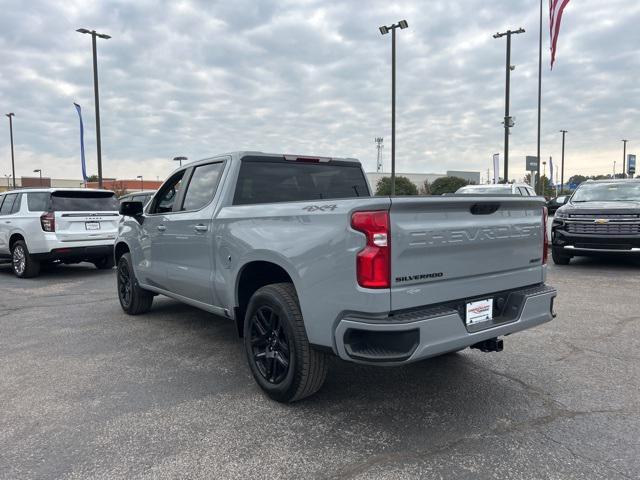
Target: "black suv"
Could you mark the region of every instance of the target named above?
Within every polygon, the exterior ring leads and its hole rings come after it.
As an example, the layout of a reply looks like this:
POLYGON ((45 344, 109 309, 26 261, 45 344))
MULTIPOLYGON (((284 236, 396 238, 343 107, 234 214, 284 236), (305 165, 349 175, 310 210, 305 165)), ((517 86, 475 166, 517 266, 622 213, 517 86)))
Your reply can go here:
POLYGON ((636 254, 640 259, 640 180, 636 179, 612 180, 588 181, 581 184, 566 204, 557 210, 552 225, 552 257, 555 264, 566 265, 573 256, 586 256, 604 254, 636 254))

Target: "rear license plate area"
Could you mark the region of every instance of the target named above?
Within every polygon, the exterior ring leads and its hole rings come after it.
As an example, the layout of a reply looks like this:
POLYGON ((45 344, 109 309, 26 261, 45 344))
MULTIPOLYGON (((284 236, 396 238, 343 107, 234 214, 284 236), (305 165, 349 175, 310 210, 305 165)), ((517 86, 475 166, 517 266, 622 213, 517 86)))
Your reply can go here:
POLYGON ((481 323, 493 320, 493 298, 490 298, 466 303, 466 309, 465 322, 467 326, 475 325, 481 323))
POLYGON ((89 231, 101 230, 100 229, 100 223, 98 222, 85 222, 85 229, 89 231))

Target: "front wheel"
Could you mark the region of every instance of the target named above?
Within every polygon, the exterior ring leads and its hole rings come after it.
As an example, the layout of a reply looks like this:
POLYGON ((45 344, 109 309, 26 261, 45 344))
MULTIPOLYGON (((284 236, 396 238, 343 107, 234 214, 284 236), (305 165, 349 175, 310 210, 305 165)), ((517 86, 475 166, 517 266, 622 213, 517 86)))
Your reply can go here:
POLYGON ((147 312, 151 307, 153 300, 153 294, 139 286, 133 270, 130 253, 126 253, 120 257, 118 262, 117 277, 117 287, 119 300, 122 308, 125 312, 131 315, 137 315, 147 312))
POLYGON ((327 359, 324 353, 313 349, 309 343, 295 290, 291 283, 279 283, 262 287, 252 295, 246 314, 244 325, 244 340, 246 353, 250 369, 257 383, 273 399, 280 402, 293 402, 313 394, 320 389, 326 377, 327 369, 327 359))
POLYGON ((40 262, 34 259, 29 252, 25 242, 20 240, 14 243, 11 250, 13 271, 16 276, 20 278, 29 278, 37 276, 40 271, 40 262))
POLYGON ((554 264, 559 265, 568 265, 570 262, 571 256, 564 254, 562 254, 560 249, 554 248, 552 248, 552 257, 554 264))

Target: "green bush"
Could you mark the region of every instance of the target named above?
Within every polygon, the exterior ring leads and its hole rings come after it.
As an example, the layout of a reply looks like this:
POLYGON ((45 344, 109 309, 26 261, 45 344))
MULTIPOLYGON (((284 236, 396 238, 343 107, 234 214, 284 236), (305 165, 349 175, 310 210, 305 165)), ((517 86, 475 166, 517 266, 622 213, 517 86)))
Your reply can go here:
MULTIPOLYGON (((418 195, 418 187, 406 177, 400 176, 396 176, 395 181, 395 195, 418 195)), ((391 177, 382 177, 378 182, 376 188, 376 196, 387 196, 391 194, 391 177)))

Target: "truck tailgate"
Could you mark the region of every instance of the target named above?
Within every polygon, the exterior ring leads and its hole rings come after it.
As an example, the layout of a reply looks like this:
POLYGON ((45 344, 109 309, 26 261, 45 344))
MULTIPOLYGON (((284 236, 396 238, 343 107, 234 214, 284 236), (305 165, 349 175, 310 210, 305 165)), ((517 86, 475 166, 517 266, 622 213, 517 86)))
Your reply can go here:
POLYGON ((542 282, 544 278, 544 268, 542 264, 543 234, 543 200, 538 197, 452 197, 429 198, 393 198, 390 210, 391 252, 391 309, 398 310, 458 299, 470 298, 542 282))

